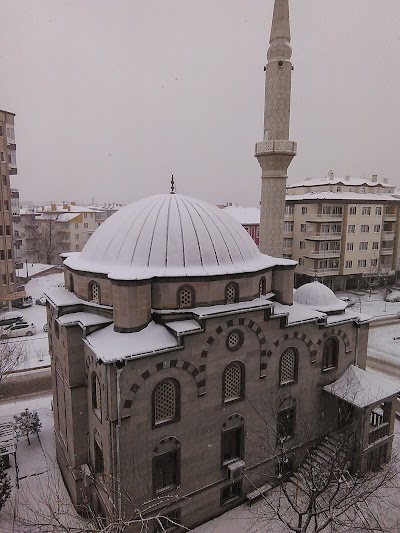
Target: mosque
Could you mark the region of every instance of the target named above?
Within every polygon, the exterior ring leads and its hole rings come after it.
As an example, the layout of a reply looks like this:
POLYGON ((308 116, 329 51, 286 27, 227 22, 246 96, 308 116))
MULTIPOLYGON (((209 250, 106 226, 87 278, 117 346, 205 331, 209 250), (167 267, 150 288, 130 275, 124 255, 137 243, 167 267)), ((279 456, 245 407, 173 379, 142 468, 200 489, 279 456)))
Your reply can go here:
POLYGON ((108 519, 134 520, 159 513, 192 528, 263 492, 297 469, 311 445, 339 438, 350 424, 358 438, 351 441, 352 469, 370 469, 390 460, 397 390, 390 380, 375 377, 365 370, 369 319, 350 309, 325 286, 315 281, 293 291, 295 261, 282 259, 284 206, 287 169, 298 148, 289 138, 291 58, 288 0, 275 0, 266 77, 265 138, 255 146, 262 173, 260 251, 242 226, 218 208, 190 197, 171 193, 152 196, 121 209, 99 227, 81 252, 69 254, 64 260, 65 288, 51 289, 46 293, 52 373, 57 457, 66 486, 78 511, 90 502, 98 514, 108 519))

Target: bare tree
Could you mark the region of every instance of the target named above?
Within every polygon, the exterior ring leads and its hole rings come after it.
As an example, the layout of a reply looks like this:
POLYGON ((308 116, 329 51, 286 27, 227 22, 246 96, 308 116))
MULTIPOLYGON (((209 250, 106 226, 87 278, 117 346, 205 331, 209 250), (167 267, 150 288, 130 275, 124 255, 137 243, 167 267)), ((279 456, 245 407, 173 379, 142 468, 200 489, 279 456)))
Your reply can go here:
POLYGON ((63 250, 63 242, 67 240, 68 232, 67 234, 68 224, 64 222, 64 214, 55 212, 44 212, 35 216, 35 221, 32 225, 31 230, 38 243, 39 256, 43 256, 47 264, 54 264, 58 256, 63 250))
MULTIPOLYGON (((294 452, 290 447, 290 436, 284 433, 290 427, 283 422, 283 427, 274 430, 276 471, 273 475, 266 476, 270 490, 259 494, 262 503, 254 508, 253 513, 257 520, 266 524, 274 531, 278 531, 278 524, 282 527, 281 531, 301 533, 311 532, 348 533, 386 532, 399 525, 399 517, 393 514, 400 485, 399 463, 397 454, 393 455, 389 463, 376 469, 371 468, 361 474, 355 467, 355 447, 358 436, 357 424, 351 419, 353 409, 348 409, 342 420, 343 427, 320 436, 311 436, 310 427, 303 413, 297 413, 297 419, 301 421, 296 431, 301 432, 303 442, 310 442, 304 452, 299 449, 294 452), (298 460, 297 468, 293 468, 294 457, 298 460)), ((264 434, 263 442, 264 446, 267 441, 264 434)), ((269 434, 272 428, 268 426, 269 434)))
POLYGON ((27 355, 26 342, 9 339, 0 341, 0 391, 1 389, 1 383, 26 360, 27 355))

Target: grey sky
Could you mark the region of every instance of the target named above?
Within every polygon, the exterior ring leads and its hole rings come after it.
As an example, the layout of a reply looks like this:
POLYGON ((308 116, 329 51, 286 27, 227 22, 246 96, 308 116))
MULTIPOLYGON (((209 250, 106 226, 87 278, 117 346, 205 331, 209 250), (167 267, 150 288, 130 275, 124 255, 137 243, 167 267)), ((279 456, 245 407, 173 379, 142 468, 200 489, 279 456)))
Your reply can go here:
MULTIPOLYGON (((263 139, 264 66, 274 0, 0 0, 1 16, 0 47, 1 78, 0 107, 16 113, 16 130, 18 175, 13 181, 23 200, 85 200, 130 202, 148 195, 168 191, 171 171, 175 174, 178 191, 213 202, 234 201, 247 205, 257 205, 260 187, 260 170, 254 155, 254 143, 263 139)), ((369 175, 376 172, 400 187, 400 175, 396 158, 400 148, 400 102, 400 0, 291 0, 291 14, 294 73, 293 80, 291 139, 298 141, 298 154, 289 169, 289 182, 309 177, 322 177, 332 168, 337 175, 369 175)))

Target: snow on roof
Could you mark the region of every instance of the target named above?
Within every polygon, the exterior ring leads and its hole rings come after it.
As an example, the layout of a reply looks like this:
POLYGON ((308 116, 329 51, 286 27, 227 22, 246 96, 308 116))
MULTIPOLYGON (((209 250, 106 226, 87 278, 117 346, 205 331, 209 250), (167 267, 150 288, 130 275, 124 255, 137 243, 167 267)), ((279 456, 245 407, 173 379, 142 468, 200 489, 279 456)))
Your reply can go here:
POLYGON ((339 192, 326 191, 322 192, 311 192, 303 194, 286 194, 286 201, 298 201, 321 200, 332 201, 343 200, 365 202, 372 202, 381 203, 387 201, 397 201, 399 200, 398 196, 386 193, 368 193, 346 192, 339 192))
POLYGON ((362 408, 382 401, 400 392, 400 381, 379 375, 370 371, 362 369, 351 364, 344 374, 336 381, 328 385, 324 386, 324 390, 349 403, 357 407, 362 408))
POLYGON ((102 316, 91 313, 85 312, 77 312, 75 313, 69 313, 62 316, 58 318, 58 322, 62 325, 80 324, 84 327, 96 325, 106 324, 112 322, 113 320, 102 316))
POLYGON ((202 327, 194 320, 184 320, 182 321, 175 321, 166 323, 165 326, 170 329, 176 332, 176 334, 181 335, 188 334, 193 332, 202 331, 202 327))
POLYGON ((209 306, 175 310, 168 309, 160 310, 153 310, 154 313, 161 315, 167 315, 172 313, 177 314, 187 314, 188 312, 198 317, 199 319, 214 316, 239 313, 245 311, 268 308, 274 305, 269 299, 273 297, 275 293, 271 293, 249 301, 209 306))
POLYGON ((340 184, 350 186, 362 186, 364 185, 372 187, 380 187, 393 188, 394 186, 383 182, 379 180, 375 182, 368 178, 362 177, 358 178, 350 177, 343 178, 335 177, 328 177, 330 176, 322 178, 308 179, 292 184, 288 184, 286 188, 305 187, 320 186, 331 185, 335 185, 340 184))
POLYGON ((119 333, 114 331, 113 324, 87 336, 86 341, 87 345, 92 349, 98 359, 100 359, 105 363, 111 363, 120 360, 137 356, 138 357, 175 348, 180 345, 177 340, 165 327, 154 322, 150 322, 148 326, 138 332, 130 333, 119 333))
POLYGON ((50 220, 56 222, 69 222, 78 216, 78 213, 72 213, 68 212, 62 213, 53 212, 49 211, 50 212, 36 213, 35 215, 35 219, 39 221, 42 220, 50 220))
POLYGON ((251 225, 255 225, 260 223, 260 209, 255 207, 244 207, 231 205, 222 207, 223 211, 231 216, 241 224, 244 225, 248 224, 251 225))
POLYGON ((96 230, 80 253, 70 255, 65 261, 65 265, 75 270, 107 274, 109 278, 122 280, 149 279, 153 277, 187 277, 234 274, 259 271, 271 267, 285 265, 294 267, 297 263, 291 260, 271 257, 261 254, 251 237, 239 223, 216 206, 183 195, 165 194, 150 197, 124 207, 110 217, 96 230))
POLYGON ((293 301, 293 305, 286 305, 278 303, 274 303, 274 316, 288 316, 288 325, 292 325, 294 324, 314 321, 325 318, 327 314, 319 312, 301 304, 294 302, 293 301))
POLYGON ((54 305, 58 307, 76 305, 84 305, 87 307, 99 308, 103 309, 112 310, 113 307, 86 301, 79 298, 73 293, 64 288, 58 287, 56 288, 50 288, 45 291, 45 295, 51 300, 54 305))
POLYGON ((316 281, 302 285, 299 289, 297 289, 294 295, 294 301, 300 303, 320 312, 326 313, 338 311, 344 311, 348 305, 347 303, 337 297, 329 287, 317 281, 316 281))
POLYGON ((372 320, 371 316, 357 312, 352 310, 346 309, 344 312, 338 315, 332 315, 327 317, 327 325, 334 325, 347 322, 354 321, 358 323, 368 323, 372 320))

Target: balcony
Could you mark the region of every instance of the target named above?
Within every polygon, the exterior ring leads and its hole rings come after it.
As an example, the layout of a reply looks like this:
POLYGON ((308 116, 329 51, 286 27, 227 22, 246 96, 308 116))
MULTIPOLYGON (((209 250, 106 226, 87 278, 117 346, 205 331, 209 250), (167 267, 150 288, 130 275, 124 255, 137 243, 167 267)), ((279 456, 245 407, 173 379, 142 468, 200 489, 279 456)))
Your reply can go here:
POLYGON ((342 234, 341 232, 329 232, 329 233, 318 231, 308 231, 304 234, 304 238, 307 240, 337 240, 341 238, 342 234))
POLYGON ((392 212, 390 213, 384 213, 383 218, 384 221, 396 221, 397 217, 396 213, 392 212))
POLYGON ((304 256, 306 257, 315 258, 336 257, 340 257, 341 251, 339 250, 315 250, 313 251, 304 251, 304 256))
POLYGON ((382 248, 381 246, 380 253, 382 255, 392 255, 394 250, 394 248, 392 247, 382 248))
POLYGON ((314 277, 321 278, 326 276, 339 275, 339 267, 335 268, 327 268, 323 269, 309 268, 302 266, 297 265, 296 269, 296 273, 299 273, 307 275, 311 277, 314 277))
POLYGON ((317 214, 315 215, 310 215, 306 216, 306 221, 309 222, 342 222, 343 218, 343 215, 337 214, 317 214))
POLYGON ((394 239, 395 235, 395 231, 385 231, 385 229, 382 233, 383 239, 389 240, 394 239))

